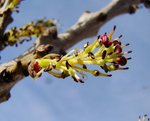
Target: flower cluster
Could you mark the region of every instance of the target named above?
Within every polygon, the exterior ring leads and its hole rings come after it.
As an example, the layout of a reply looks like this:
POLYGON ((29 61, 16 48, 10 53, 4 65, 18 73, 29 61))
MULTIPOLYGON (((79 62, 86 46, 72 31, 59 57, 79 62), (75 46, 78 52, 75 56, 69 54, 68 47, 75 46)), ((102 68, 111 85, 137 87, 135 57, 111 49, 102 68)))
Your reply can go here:
POLYGON ((55 26, 55 23, 51 20, 39 19, 41 20, 34 21, 36 22, 31 22, 27 24, 20 28, 17 28, 15 27, 6 32, 5 31, 4 37, 6 41, 7 39, 6 44, 7 45, 14 45, 14 43, 17 47, 17 42, 23 43, 25 39, 26 41, 27 39, 27 41, 31 39, 31 37, 35 36, 37 37, 41 35, 45 32, 46 32, 47 29, 53 26, 55 26))
POLYGON ((84 45, 84 49, 82 50, 75 49, 63 56, 56 54, 49 54, 45 56, 42 58, 36 59, 32 67, 35 74, 35 77, 39 77, 42 73, 43 71, 48 73, 56 77, 60 78, 64 78, 68 76, 71 76, 74 80, 74 81, 83 83, 84 82, 82 78, 78 75, 80 75, 83 77, 86 75, 85 72, 91 74, 95 76, 100 76, 109 77, 112 75, 106 73, 117 70, 124 70, 128 69, 128 67, 124 67, 129 59, 132 59, 130 58, 126 58, 125 55, 129 53, 131 53, 131 51, 123 52, 124 47, 129 45, 130 44, 125 44, 125 45, 120 42, 120 38, 123 36, 120 36, 112 40, 112 36, 116 28, 116 26, 115 26, 110 34, 105 33, 102 35, 97 37, 97 39, 92 43, 91 44, 88 42, 84 45), (98 70, 91 70, 87 68, 87 65, 96 65, 100 67, 104 70, 104 74, 98 70))

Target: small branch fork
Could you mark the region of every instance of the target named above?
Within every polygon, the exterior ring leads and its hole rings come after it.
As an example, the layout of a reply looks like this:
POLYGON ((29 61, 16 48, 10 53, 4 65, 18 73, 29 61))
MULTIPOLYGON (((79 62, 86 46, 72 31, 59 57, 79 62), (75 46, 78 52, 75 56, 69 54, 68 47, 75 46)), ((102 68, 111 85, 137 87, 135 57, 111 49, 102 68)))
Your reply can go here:
MULTIPOLYGON (((28 68, 29 64, 33 61, 35 60, 35 54, 34 54, 38 47, 43 46, 50 47, 47 49, 43 50, 45 54, 53 52, 58 53, 63 55, 67 49, 68 49, 77 43, 86 38, 92 37, 96 35, 101 27, 110 20, 118 16, 123 14, 128 13, 130 14, 135 12, 138 7, 139 4, 141 4, 141 0, 112 0, 106 7, 100 10, 95 12, 85 11, 74 25, 65 32, 57 35, 57 29, 54 27, 49 29, 41 36, 36 40, 34 45, 23 54, 11 61, 0 65, 0 102, 3 102, 9 99, 10 95, 10 91, 13 86, 19 81, 23 79, 25 77, 29 75, 28 68)), ((12 19, 11 17, 11 13, 5 15, 9 18, 9 22, 4 23, 6 18, 4 16, 0 17, 0 24, 1 28, 6 28, 7 25, 11 23, 12 19)))

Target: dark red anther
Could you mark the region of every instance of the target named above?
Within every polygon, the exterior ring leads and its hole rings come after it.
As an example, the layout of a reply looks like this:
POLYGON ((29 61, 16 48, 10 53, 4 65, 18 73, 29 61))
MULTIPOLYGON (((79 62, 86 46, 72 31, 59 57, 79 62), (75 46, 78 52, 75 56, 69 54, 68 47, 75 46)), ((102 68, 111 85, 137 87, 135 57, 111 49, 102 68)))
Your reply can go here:
POLYGON ((120 65, 122 66, 126 65, 127 61, 127 59, 123 56, 121 57, 116 58, 116 62, 120 65))
POLYGON ((118 54, 122 52, 122 49, 120 45, 116 45, 114 51, 114 52, 118 54))
POLYGON ((111 40, 110 42, 109 40, 108 43, 104 44, 106 48, 109 48, 112 44, 111 40))
POLYGON ((118 44, 119 45, 121 45, 121 42, 117 41, 119 40, 114 40, 113 43, 114 46, 118 44))
POLYGON ((104 34, 103 34, 100 38, 103 44, 108 43, 109 39, 106 33, 104 34))
POLYGON ((100 39, 102 40, 102 43, 104 43, 108 41, 109 39, 107 35, 107 33, 103 33, 105 34, 101 35, 100 39))
POLYGON ((103 45, 107 48, 111 46, 112 44, 111 40, 110 42, 109 39, 106 33, 104 34, 100 37, 102 44, 105 44, 103 45))
POLYGON ((35 72, 38 73, 41 69, 41 67, 40 67, 38 62, 36 61, 33 66, 35 72))

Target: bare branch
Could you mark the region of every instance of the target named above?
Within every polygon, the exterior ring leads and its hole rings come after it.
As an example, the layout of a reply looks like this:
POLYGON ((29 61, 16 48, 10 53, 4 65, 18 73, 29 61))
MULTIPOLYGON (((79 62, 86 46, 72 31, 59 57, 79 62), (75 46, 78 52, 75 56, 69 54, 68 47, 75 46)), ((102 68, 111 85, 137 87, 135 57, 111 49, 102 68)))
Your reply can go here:
MULTIPOLYGON (((71 47, 83 39, 95 36, 98 32, 101 27, 110 20, 115 17, 126 13, 131 13, 134 11, 130 9, 134 6, 138 6, 136 5, 140 4, 140 0, 113 0, 111 3, 101 10, 96 12, 90 12, 88 11, 84 12, 77 22, 68 30, 64 33, 63 33, 58 36, 60 45, 65 50, 71 47)), ((136 8, 135 9, 136 11, 136 8)))

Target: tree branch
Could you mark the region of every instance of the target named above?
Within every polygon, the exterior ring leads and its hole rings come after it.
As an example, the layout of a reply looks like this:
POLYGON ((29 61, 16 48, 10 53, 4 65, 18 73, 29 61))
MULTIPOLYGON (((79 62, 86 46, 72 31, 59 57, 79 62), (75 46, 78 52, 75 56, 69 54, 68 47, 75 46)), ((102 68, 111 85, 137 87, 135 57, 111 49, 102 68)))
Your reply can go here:
MULTIPOLYGON (((0 65, 0 102, 3 102, 9 99, 10 95, 10 93, 9 92, 14 85, 25 77, 29 75, 29 71, 28 67, 31 62, 35 59, 35 55, 34 52, 39 46, 44 44, 45 46, 49 45, 50 49, 49 47, 48 53, 54 52, 63 54, 61 49, 66 50, 83 39, 97 35, 98 30, 107 22, 113 18, 126 13, 133 13, 135 12, 137 7, 140 3, 140 0, 114 0, 104 8, 102 10, 95 12, 91 12, 87 11, 83 13, 83 14, 75 24, 69 29, 64 33, 60 34, 57 37, 57 33, 56 28, 50 28, 49 31, 36 40, 35 45, 32 47, 22 55, 11 61, 0 65)), ((46 50, 43 51, 47 51, 47 48, 46 50)))
MULTIPOLYGON (((83 13, 83 14, 79 19, 76 24, 75 24, 68 30, 65 33, 59 34, 58 39, 59 37, 59 45, 65 50, 66 50, 74 45, 83 39, 95 36, 98 32, 101 27, 110 20, 117 16, 127 13, 133 13, 133 8, 131 7, 138 6, 136 5, 140 4, 140 0, 113 0, 111 3, 101 10, 96 12, 91 12, 87 11, 83 13)), ((134 11, 137 9, 135 7, 135 9, 134 11)))

